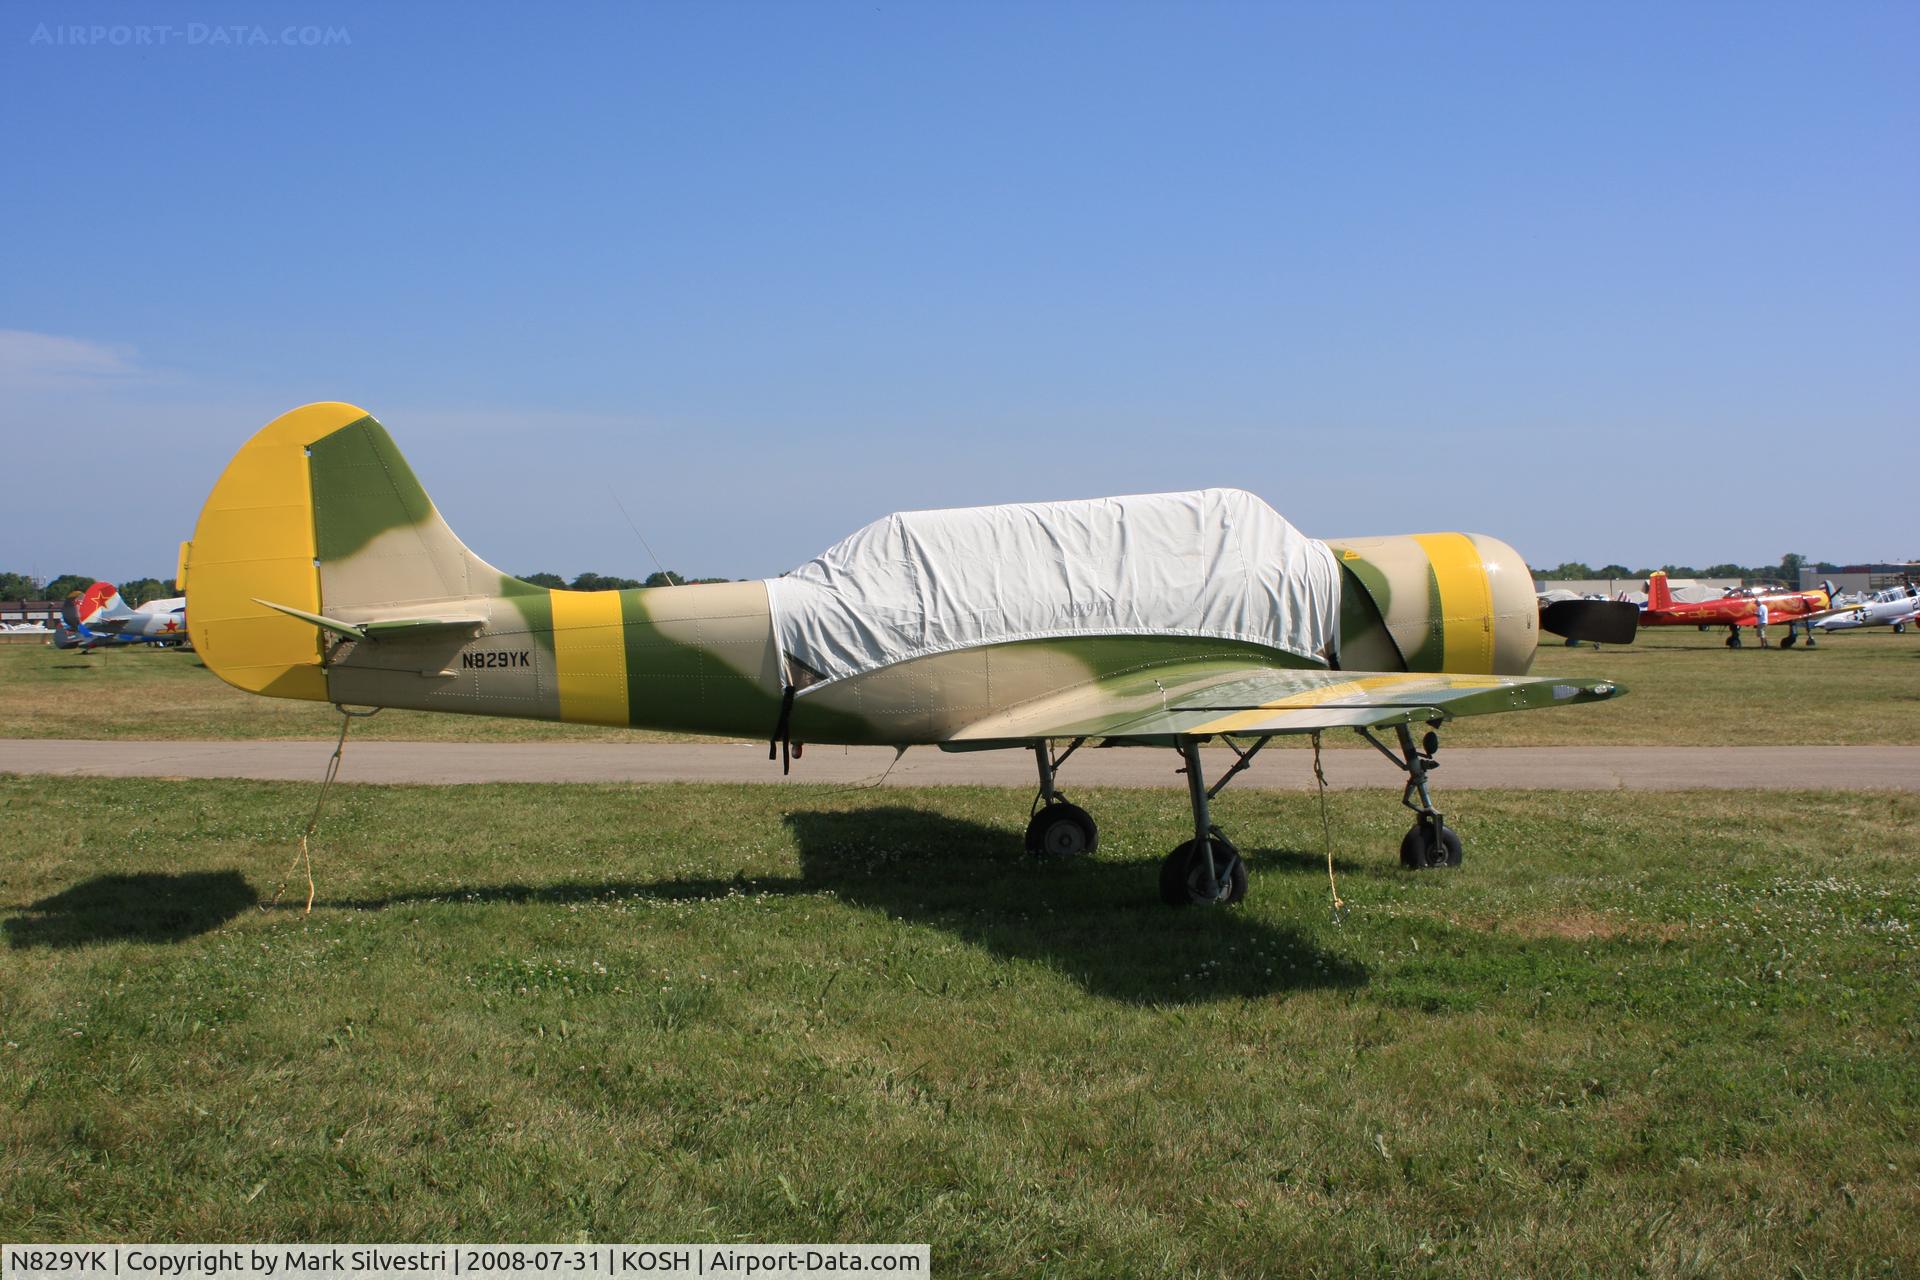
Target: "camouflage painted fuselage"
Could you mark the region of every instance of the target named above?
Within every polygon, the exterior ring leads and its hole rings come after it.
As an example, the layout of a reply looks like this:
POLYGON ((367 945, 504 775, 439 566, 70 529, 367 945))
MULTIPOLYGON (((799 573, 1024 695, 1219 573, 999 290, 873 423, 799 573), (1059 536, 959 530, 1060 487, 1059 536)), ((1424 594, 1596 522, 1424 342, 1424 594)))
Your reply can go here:
MULTIPOLYGON (((380 423, 353 406, 319 403, 285 415, 257 433, 220 478, 181 557, 193 638, 209 666, 231 684, 260 693, 341 703, 759 737, 773 733, 785 691, 764 582, 593 592, 547 590, 503 574, 469 551, 448 529, 380 423), (357 626, 426 621, 379 637, 329 631, 261 604, 261 600, 357 626)), ((794 702, 790 732, 798 742, 937 743, 1064 691, 1130 674, 1151 688, 1155 669, 1312 667, 1306 659, 1256 645, 1167 635, 1094 635, 992 644, 911 660, 804 690, 794 702)), ((1514 550, 1490 537, 1447 533, 1332 541, 1341 569, 1340 666, 1349 671, 1523 674, 1538 643, 1538 617, 1529 572, 1514 550)))

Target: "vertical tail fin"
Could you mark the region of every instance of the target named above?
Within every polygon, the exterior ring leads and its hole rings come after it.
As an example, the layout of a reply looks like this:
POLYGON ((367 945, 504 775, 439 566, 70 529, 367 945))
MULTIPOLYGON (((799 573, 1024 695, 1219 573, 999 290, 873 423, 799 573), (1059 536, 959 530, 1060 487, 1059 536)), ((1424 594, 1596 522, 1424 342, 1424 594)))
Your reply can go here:
POLYGON ((128 616, 133 612, 125 603, 115 585, 102 581, 96 581, 84 591, 69 597, 77 617, 73 624, 76 629, 110 619, 128 616))
POLYGON ((1647 608, 1655 610, 1662 610, 1672 607, 1672 597, 1665 572, 1656 570, 1649 576, 1647 608))
POLYGON ((320 630, 286 612, 262 606, 261 599, 309 614, 340 615, 499 594, 506 577, 469 551, 448 528, 383 427, 361 408, 328 401, 292 410, 258 431, 230 462, 203 507, 192 540, 181 549, 182 579, 192 581, 188 633, 206 665, 235 687, 278 696, 326 700, 320 630))
POLYGON ((58 649, 90 648, 105 637, 92 630, 93 626, 105 624, 107 633, 113 630, 113 620, 131 616, 115 585, 97 580, 85 590, 70 592, 61 604, 54 630, 54 645, 58 649))

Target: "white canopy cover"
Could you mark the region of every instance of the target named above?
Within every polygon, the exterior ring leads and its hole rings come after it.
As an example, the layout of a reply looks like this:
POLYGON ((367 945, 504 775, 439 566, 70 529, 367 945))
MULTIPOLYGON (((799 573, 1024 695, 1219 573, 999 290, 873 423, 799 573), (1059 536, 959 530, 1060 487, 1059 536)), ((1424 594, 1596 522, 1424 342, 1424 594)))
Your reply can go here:
POLYGON ((1335 557, 1325 543, 1303 536, 1260 498, 1238 489, 1209 489, 1191 492, 899 513, 869 524, 805 565, 766 583, 788 684, 802 686, 845 678, 904 660, 991 643, 1088 635, 1178 635, 1251 642, 1327 665, 1337 646, 1339 579, 1335 557))

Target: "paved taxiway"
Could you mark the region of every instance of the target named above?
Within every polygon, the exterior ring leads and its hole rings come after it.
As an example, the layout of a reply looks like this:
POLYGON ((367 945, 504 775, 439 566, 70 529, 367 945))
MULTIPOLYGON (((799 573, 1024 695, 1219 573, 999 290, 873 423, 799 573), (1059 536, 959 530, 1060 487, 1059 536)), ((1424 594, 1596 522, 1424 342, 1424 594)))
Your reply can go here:
MULTIPOLYGON (((862 784, 886 776, 886 786, 981 785, 1031 787, 1035 779, 1031 755, 1016 751, 947 753, 931 747, 913 748, 888 771, 894 752, 886 748, 812 747, 784 780, 762 744, 356 742, 349 743, 340 777, 349 782, 439 784, 506 782, 746 782, 776 784, 862 784)), ((1783 789, 1920 791, 1920 746, 1806 746, 1649 747, 1573 746, 1526 748, 1443 748, 1437 786, 1576 790, 1783 789)), ((71 776, 219 777, 311 781, 322 775, 333 741, 111 741, 0 739, 0 772, 71 776)), ((1171 750, 1089 749, 1076 753, 1061 774, 1062 786, 1183 787, 1171 750)), ((1373 750, 1346 748, 1324 752, 1328 784, 1336 788, 1395 786, 1403 775, 1373 750)), ((1314 785, 1309 751, 1272 749, 1262 754, 1233 785, 1278 789, 1309 789, 1314 785)), ((1232 760, 1224 750, 1208 750, 1207 776, 1217 779, 1232 760)))

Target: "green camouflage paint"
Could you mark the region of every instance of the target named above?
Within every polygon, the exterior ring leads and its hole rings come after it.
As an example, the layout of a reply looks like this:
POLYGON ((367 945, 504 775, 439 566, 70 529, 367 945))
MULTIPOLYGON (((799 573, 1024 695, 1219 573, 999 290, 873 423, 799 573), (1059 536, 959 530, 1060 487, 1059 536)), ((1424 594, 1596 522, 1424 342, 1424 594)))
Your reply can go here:
POLYGON ((417 525, 435 516, 434 508, 414 474, 384 428, 370 415, 335 431, 308 446, 317 556, 323 562, 344 560, 367 547, 378 535, 391 529, 417 525))

